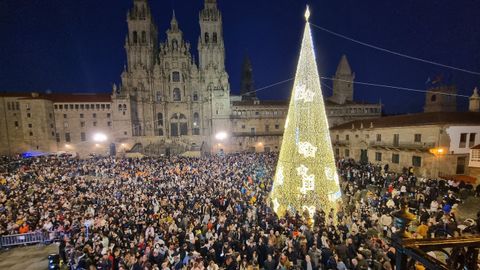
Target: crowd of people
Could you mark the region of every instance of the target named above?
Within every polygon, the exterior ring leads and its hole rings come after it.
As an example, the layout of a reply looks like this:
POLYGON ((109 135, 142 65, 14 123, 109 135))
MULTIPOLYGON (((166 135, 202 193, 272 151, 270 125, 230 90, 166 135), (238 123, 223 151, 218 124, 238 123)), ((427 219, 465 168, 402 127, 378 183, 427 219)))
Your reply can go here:
POLYGON ((270 270, 303 269, 307 270, 326 269, 387 269, 394 269, 395 251, 388 240, 396 233, 391 213, 399 209, 402 201, 407 200, 410 211, 418 217, 408 229, 413 237, 422 238, 459 234, 464 230, 480 231, 475 225, 462 227, 457 218, 458 206, 462 192, 480 196, 480 189, 458 183, 418 178, 407 169, 400 173, 390 172, 387 165, 360 164, 352 160, 337 160, 337 166, 342 179, 343 203, 334 218, 330 213, 320 210, 315 214, 313 226, 309 226, 299 214, 292 213, 280 219, 271 209, 268 198, 277 159, 276 153, 252 154, 243 153, 199 158, 174 157, 130 159, 126 158, 100 157, 82 160, 66 157, 42 157, 26 159, 2 158, 0 168, 0 235, 4 235, 42 231, 60 237, 59 252, 62 261, 72 269, 128 270, 181 269, 207 270, 260 269, 270 270), (336 219, 334 225, 326 220, 330 218, 336 219))

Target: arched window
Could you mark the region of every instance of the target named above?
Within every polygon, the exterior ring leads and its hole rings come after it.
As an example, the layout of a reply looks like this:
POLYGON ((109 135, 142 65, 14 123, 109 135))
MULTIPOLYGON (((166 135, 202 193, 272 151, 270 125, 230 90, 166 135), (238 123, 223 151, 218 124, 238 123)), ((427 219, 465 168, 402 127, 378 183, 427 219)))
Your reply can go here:
POLYGON ((163 126, 164 124, 163 115, 162 113, 158 113, 157 116, 157 121, 159 126, 163 126))
POLYGON ((180 73, 176 71, 172 73, 172 81, 175 82, 180 82, 180 73))
POLYGON ((144 31, 142 31, 142 42, 144 45, 147 41, 146 32, 144 31))
POLYGON ((127 105, 125 104, 123 104, 123 109, 126 110, 127 109, 127 105))
POLYGON ((182 136, 184 135, 188 135, 188 125, 186 116, 182 114, 175 113, 171 118, 170 121, 170 133, 172 137, 182 136))
POLYGON ((198 101, 198 96, 197 92, 194 92, 193 97, 193 101, 198 101))
POLYGON ((217 43, 217 34, 215 31, 213 34, 212 40, 213 38, 213 43, 217 43))
POLYGON ((200 119, 199 114, 195 112, 193 115, 193 135, 200 135, 200 119))
POLYGON ((209 43, 209 33, 205 33, 205 43, 209 43))
POLYGON ((175 88, 173 91, 173 101, 181 101, 181 93, 179 88, 175 88))
POLYGON ((161 91, 157 91, 156 94, 156 100, 157 102, 161 102, 162 100, 162 95, 161 91))
POLYGON ((136 44, 137 44, 138 39, 138 35, 136 31, 133 31, 133 35, 132 33, 133 37, 133 43, 136 44))
POLYGON ((122 104, 119 104, 118 107, 118 111, 122 111, 122 104))
POLYGON ((435 102, 436 100, 436 95, 435 94, 431 96, 431 102, 435 102))

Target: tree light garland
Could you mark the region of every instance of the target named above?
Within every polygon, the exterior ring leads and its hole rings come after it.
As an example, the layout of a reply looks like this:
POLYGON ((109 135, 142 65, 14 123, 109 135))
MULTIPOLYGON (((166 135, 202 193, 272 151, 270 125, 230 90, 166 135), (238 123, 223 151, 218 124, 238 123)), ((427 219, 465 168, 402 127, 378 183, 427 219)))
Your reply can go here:
POLYGON ((310 27, 308 20, 310 14, 307 10, 306 17, 307 21, 304 33, 288 114, 280 153, 272 191, 270 197, 274 211, 282 218, 287 211, 305 213, 313 217, 316 211, 321 210, 328 214, 331 209, 335 209, 338 201, 341 196, 337 172, 330 138, 329 129, 317 67, 310 27))

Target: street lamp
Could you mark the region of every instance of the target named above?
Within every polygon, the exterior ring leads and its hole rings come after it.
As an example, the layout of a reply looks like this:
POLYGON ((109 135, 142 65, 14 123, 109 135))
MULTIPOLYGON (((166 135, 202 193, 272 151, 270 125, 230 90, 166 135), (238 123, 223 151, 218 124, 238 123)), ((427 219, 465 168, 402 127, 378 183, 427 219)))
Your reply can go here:
POLYGON ((218 132, 215 136, 216 139, 220 141, 224 141, 223 140, 227 139, 228 135, 226 132, 222 131, 223 132, 218 132))
POLYGON ((102 133, 97 133, 93 135, 93 140, 96 142, 104 142, 108 140, 106 139, 108 139, 106 135, 102 133))

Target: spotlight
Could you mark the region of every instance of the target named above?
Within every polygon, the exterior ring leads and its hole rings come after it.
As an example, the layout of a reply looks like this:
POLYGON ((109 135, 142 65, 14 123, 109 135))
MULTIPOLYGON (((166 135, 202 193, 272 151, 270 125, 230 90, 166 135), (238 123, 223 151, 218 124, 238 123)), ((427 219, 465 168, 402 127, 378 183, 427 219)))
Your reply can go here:
POLYGON ((49 264, 48 269, 57 270, 61 269, 60 268, 60 256, 57 254, 51 254, 48 256, 48 260, 49 264))
POLYGON ((226 139, 228 136, 228 134, 227 133, 222 131, 223 132, 218 132, 215 136, 215 137, 217 140, 221 140, 221 141, 226 139))
POLYGON ((96 142, 105 142, 107 140, 107 136, 105 134, 101 133, 96 133, 95 135, 94 133, 93 140, 96 142))

